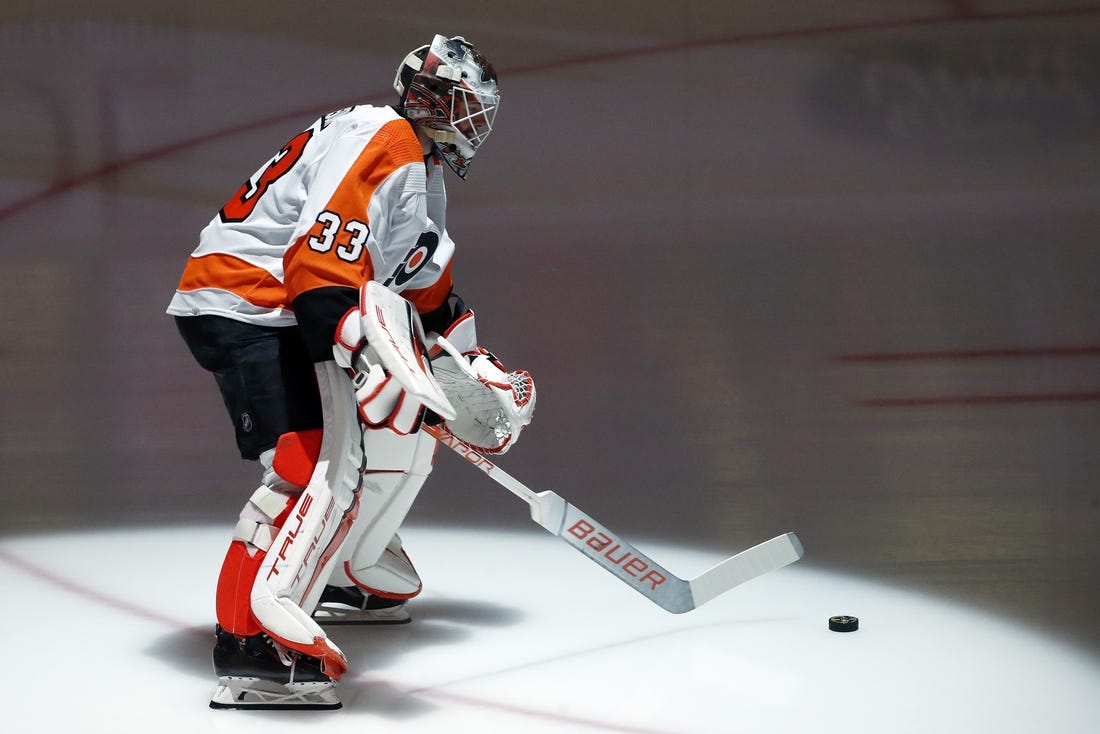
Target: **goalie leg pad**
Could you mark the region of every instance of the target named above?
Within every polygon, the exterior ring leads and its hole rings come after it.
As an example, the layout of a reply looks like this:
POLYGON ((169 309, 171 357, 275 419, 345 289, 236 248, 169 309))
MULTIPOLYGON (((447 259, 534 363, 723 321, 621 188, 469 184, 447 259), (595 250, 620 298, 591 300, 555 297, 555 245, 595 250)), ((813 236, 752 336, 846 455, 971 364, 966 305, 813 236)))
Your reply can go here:
MULTIPOLYGON (((261 631, 252 613, 250 599, 252 587, 267 552, 294 505, 301 488, 293 488, 285 478, 279 483, 290 490, 274 490, 266 482, 255 491, 241 513, 219 575, 216 593, 216 609, 218 621, 222 628, 236 635, 251 636, 261 631)), ((265 482, 269 481, 271 456, 261 457, 265 470, 265 482)))
POLYGON ((347 670, 346 658, 304 609, 312 609, 323 590, 323 582, 358 513, 363 452, 355 400, 349 378, 333 361, 316 364, 318 385, 322 399, 324 427, 316 468, 286 521, 279 530, 261 564, 251 590, 250 605, 257 622, 264 633, 289 649, 320 660, 322 672, 335 680, 347 670))
POLYGON ((343 587, 355 586, 370 594, 396 600, 413 598, 422 588, 420 578, 402 547, 397 532, 432 469, 436 446, 434 439, 422 432, 408 436, 398 436, 391 431, 367 429, 364 433, 364 446, 367 457, 359 517, 340 560, 328 580, 329 585, 343 587))
POLYGON ((360 559, 359 552, 365 545, 357 547, 351 558, 344 565, 344 571, 357 587, 369 594, 392 600, 407 600, 418 595, 422 589, 422 582, 414 566, 403 548, 400 536, 395 533, 379 558, 369 565, 367 559, 371 556, 364 554, 360 559))

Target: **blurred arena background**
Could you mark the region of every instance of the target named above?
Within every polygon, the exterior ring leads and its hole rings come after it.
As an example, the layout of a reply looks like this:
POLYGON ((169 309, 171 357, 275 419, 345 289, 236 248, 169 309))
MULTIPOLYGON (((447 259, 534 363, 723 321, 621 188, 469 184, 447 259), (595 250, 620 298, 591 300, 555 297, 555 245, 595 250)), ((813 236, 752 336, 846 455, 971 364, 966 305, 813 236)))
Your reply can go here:
MULTIPOLYGON (((372 2, 70 2, 7 2, 0 10, 0 312, 0 531, 11 536, 72 529, 224 523, 227 535, 258 476, 236 453, 213 381, 192 362, 164 309, 199 231, 243 180, 318 114, 353 103, 389 103, 393 69, 406 52, 439 33, 464 35, 483 49, 500 72, 503 102, 496 130, 464 182, 448 180, 459 292, 477 309, 481 339, 510 366, 530 369, 541 393, 535 423, 500 464, 536 489, 554 489, 628 536, 733 551, 789 529, 801 534, 810 564, 902 584, 987 608, 1100 653, 1100 247, 1100 3, 1029 0, 904 0, 819 2, 418 2, 414 8, 372 2)), ((409 520, 443 526, 525 528, 526 507, 443 452, 409 520)))

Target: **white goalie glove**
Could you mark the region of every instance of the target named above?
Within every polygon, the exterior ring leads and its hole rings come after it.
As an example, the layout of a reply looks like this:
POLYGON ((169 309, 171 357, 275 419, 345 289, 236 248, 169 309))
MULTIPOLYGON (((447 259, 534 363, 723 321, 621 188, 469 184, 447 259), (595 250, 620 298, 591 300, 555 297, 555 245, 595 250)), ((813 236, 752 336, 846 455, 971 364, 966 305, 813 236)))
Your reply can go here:
POLYGON ((458 416, 445 421, 446 428, 458 438, 485 453, 502 454, 516 443, 523 428, 531 422, 536 402, 535 388, 530 374, 522 370, 508 372, 492 353, 477 345, 473 311, 469 311, 451 326, 443 336, 436 337, 436 343, 443 353, 433 359, 433 370, 436 380, 455 409, 458 416))
POLYGON ((427 408, 444 418, 454 417, 454 409, 433 378, 425 350, 423 330, 417 315, 408 302, 372 280, 362 288, 360 305, 347 311, 337 326, 333 353, 337 364, 347 370, 352 379, 360 417, 363 423, 372 428, 387 427, 401 436, 418 431, 427 408))

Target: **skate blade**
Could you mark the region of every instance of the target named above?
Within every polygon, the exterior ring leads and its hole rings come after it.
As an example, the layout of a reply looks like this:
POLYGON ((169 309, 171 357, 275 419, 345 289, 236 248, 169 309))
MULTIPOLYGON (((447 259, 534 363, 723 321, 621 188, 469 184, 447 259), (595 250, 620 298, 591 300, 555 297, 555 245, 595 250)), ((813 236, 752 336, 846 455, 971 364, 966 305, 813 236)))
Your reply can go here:
POLYGON ((405 624, 411 622, 411 617, 402 604, 383 609, 364 610, 335 603, 326 603, 322 602, 317 607, 313 615, 314 620, 318 623, 324 625, 390 625, 405 624))
POLYGON ((336 696, 334 682, 328 681, 296 682, 286 684, 250 677, 224 676, 219 678, 219 684, 209 704, 213 709, 242 709, 265 710, 290 709, 307 710, 332 710, 341 708, 342 704, 336 696))

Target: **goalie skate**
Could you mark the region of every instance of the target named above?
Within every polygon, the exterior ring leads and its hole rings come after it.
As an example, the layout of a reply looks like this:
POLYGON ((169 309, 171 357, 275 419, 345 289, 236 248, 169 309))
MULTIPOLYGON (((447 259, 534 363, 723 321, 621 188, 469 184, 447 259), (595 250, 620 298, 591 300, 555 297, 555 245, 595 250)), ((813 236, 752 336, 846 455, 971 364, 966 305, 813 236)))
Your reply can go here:
POLYGON ((360 625, 404 624, 411 621, 411 616, 405 608, 405 599, 390 599, 372 594, 366 594, 357 587, 326 586, 312 617, 319 623, 325 625, 360 625))
POLYGON ((261 634, 244 637, 238 637, 218 627, 213 658, 215 672, 218 676, 218 685, 209 705, 216 709, 301 709, 312 710, 341 708, 341 704, 335 693, 336 682, 321 672, 319 660, 302 655, 277 644, 267 635, 261 634))
POLYGON ((338 710, 342 705, 335 695, 335 683, 331 681, 292 682, 284 684, 257 678, 225 676, 219 678, 219 684, 210 703, 210 708, 225 709, 278 710, 283 709, 316 710, 338 710))

